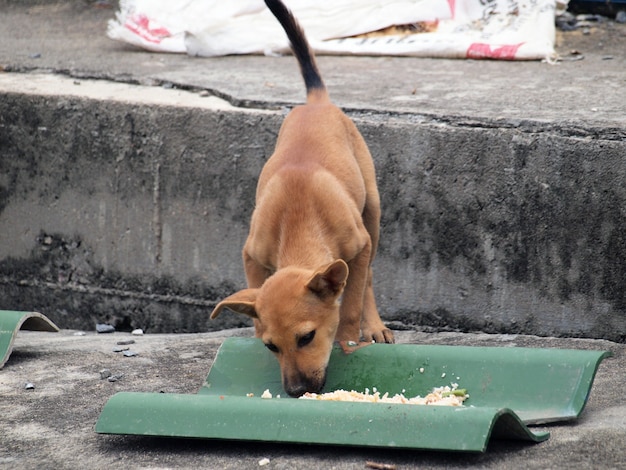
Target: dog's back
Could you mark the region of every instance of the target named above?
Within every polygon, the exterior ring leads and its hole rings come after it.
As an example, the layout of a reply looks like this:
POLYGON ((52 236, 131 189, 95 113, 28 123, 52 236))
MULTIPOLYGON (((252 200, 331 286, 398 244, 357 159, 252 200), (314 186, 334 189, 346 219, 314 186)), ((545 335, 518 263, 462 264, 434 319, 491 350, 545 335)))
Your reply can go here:
MULTIPOLYGON (((277 227, 288 223, 290 227, 301 227, 303 233, 318 233, 324 229, 310 227, 304 219, 312 212, 321 213, 327 228, 345 225, 345 230, 330 230, 335 236, 333 242, 337 244, 327 255, 344 258, 359 250, 354 245, 362 246, 365 242, 354 235, 366 231, 371 238, 373 259, 378 241, 379 205, 374 166, 367 146, 353 122, 331 101, 304 32, 290 11, 278 0, 266 0, 267 5, 284 29, 290 42, 305 84, 307 100, 306 104, 294 108, 285 119, 278 136, 275 152, 266 164, 259 178, 257 190, 257 206, 264 215, 263 219, 253 216, 250 236, 257 241, 249 249, 271 254, 270 259, 265 259, 274 270, 294 259, 290 253, 314 250, 310 238, 297 235, 291 229, 288 234, 298 242, 284 241, 287 246, 284 250, 265 250, 261 246, 276 244, 277 238, 262 235, 265 227, 277 227), (299 223, 285 220, 286 211, 264 211, 260 206, 280 207, 294 211, 299 223), (346 233, 345 239, 336 239, 337 231, 346 233), (347 207, 335 207, 345 202, 347 207), (280 190, 275 192, 273 186, 279 186, 280 190)), ((317 221, 321 217, 310 217, 317 221)))

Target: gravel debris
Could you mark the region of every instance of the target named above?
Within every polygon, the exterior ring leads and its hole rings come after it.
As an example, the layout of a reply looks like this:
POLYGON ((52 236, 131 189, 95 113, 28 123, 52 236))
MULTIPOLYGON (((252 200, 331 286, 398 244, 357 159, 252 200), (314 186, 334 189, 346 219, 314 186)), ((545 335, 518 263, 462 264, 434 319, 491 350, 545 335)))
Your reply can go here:
POLYGON ((107 324, 96 324, 96 332, 99 333, 111 333, 115 332, 115 327, 111 325, 107 324))

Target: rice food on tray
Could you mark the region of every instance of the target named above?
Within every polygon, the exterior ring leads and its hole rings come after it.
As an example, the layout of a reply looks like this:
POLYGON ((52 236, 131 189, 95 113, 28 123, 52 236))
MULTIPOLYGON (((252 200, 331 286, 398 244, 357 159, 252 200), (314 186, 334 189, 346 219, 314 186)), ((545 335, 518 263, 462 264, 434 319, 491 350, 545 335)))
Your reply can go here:
POLYGON ((374 387, 371 394, 369 388, 363 393, 352 390, 353 391, 340 390, 319 394, 306 392, 300 399, 335 401, 364 402, 375 403, 407 404, 420 405, 453 406, 462 406, 464 401, 469 397, 465 389, 458 389, 458 384, 452 384, 452 386, 437 387, 424 397, 418 396, 408 398, 402 393, 391 396, 387 393, 382 394, 374 387))

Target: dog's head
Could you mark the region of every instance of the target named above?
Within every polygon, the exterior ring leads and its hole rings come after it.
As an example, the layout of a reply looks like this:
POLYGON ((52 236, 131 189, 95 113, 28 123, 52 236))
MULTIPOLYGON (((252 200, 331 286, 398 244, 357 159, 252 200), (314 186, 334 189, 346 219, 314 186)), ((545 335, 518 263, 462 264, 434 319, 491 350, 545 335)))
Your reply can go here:
POLYGON ((319 392, 325 384, 327 365, 339 322, 339 299, 347 282, 348 266, 343 260, 337 260, 332 263, 316 271, 292 267, 280 269, 265 281, 261 287, 241 290, 220 302, 211 314, 211 318, 216 318, 225 307, 237 312, 245 314, 255 319, 257 333, 268 349, 274 353, 280 364, 283 388, 290 395, 296 397, 306 392, 319 392))

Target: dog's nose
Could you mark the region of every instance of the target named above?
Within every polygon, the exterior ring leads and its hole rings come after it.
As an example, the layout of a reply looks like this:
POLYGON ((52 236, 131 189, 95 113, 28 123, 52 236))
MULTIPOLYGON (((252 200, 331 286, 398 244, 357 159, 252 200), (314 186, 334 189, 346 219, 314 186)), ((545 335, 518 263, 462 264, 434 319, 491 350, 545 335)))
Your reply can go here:
POLYGON ((306 392, 315 393, 319 393, 323 387, 325 383, 325 377, 321 380, 311 379, 304 378, 306 377, 301 377, 297 380, 290 380, 285 378, 283 382, 283 386, 286 392, 292 397, 297 398, 301 396, 306 392))
POLYGON ((297 386, 295 387, 290 387, 286 389, 287 393, 292 397, 297 398, 301 396, 308 391, 304 386, 297 386))

